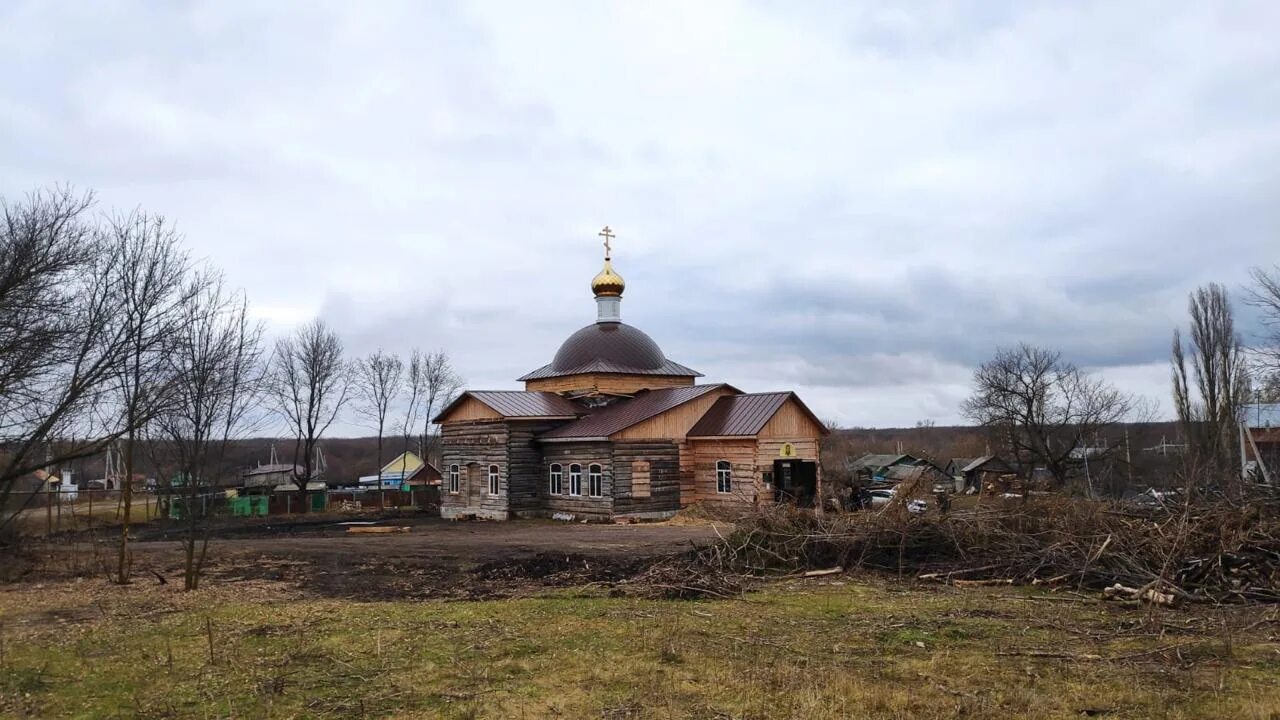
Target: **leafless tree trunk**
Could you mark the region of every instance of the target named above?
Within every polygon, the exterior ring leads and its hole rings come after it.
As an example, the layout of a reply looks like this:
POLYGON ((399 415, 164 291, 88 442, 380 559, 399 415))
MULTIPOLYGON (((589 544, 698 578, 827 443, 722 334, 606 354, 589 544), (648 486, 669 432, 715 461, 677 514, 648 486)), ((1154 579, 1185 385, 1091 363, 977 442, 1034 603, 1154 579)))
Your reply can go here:
POLYGON ((227 291, 219 275, 207 271, 197 274, 188 285, 167 366, 174 383, 174 395, 153 421, 157 438, 164 442, 181 479, 184 498, 184 589, 197 589, 208 549, 208 504, 202 496, 218 484, 216 480, 235 469, 228 467, 226 452, 230 440, 257 426, 256 410, 261 386, 261 326, 249 320, 244 295, 227 291))
POLYGON ((343 357, 343 347, 340 339, 324 322, 317 319, 299 328, 293 335, 277 341, 268 377, 268 388, 280 415, 286 422, 295 439, 293 457, 294 481, 298 488, 303 513, 307 511, 307 484, 312 478, 319 440, 340 414, 349 397, 349 368, 343 357))
POLYGON ((1021 462, 1025 462, 1024 475, 1030 477, 1032 466, 1042 464, 1061 488, 1083 462, 1081 451, 1090 441, 1124 420, 1138 405, 1136 397, 1120 391, 1102 379, 1090 375, 1063 359, 1059 352, 1023 344, 1015 348, 1000 348, 994 359, 981 365, 974 375, 975 393, 961 405, 965 416, 1005 437, 1010 451, 1021 462))
POLYGON ((434 416, 453 400, 463 385, 463 379, 454 371, 449 357, 443 349, 424 355, 422 362, 424 390, 423 397, 423 430, 419 446, 419 451, 424 460, 428 460, 433 453, 436 436, 431 433, 434 416))
MULTIPOLYGON (((61 188, 33 193, 15 206, 0 199, 0 438, 0 507, 7 507, 16 481, 36 470, 97 454, 128 429, 111 406, 127 351, 117 290, 108 281, 121 258, 108 251, 97 229, 84 219, 93 202, 92 196, 61 188)), ((0 530, 17 515, 0 516, 0 530)))
POLYGON ((1226 289, 1214 282, 1198 289, 1189 296, 1189 311, 1191 322, 1189 347, 1185 345, 1180 330, 1175 330, 1172 347, 1172 379, 1174 404, 1189 446, 1190 459, 1211 476, 1210 481, 1219 483, 1230 493, 1236 486, 1239 469, 1234 448, 1241 407, 1248 395, 1249 381, 1244 350, 1234 324, 1233 312, 1226 289), (1190 354, 1191 372, 1187 367, 1187 350, 1190 354))
POLYGON ((355 389, 355 410, 367 420, 378 433, 377 446, 378 490, 382 498, 382 485, 381 470, 383 466, 385 426, 390 412, 401 391, 404 369, 403 361, 397 355, 386 353, 380 348, 367 357, 356 362, 353 378, 355 389))
POLYGON ((122 514, 121 533, 118 551, 116 581, 122 584, 129 581, 130 562, 129 541, 137 432, 163 405, 172 389, 166 374, 166 360, 182 314, 183 284, 189 263, 176 234, 163 218, 136 212, 112 218, 104 248, 118 258, 111 266, 111 275, 103 279, 118 293, 120 333, 126 347, 125 363, 119 369, 117 381, 126 431, 123 451, 124 475, 120 485, 122 514))
POLYGON ((1253 283, 1246 296, 1246 302, 1258 309, 1264 332, 1257 345, 1257 385, 1263 395, 1260 402, 1280 402, 1280 264, 1268 269, 1254 268, 1250 271, 1253 283))

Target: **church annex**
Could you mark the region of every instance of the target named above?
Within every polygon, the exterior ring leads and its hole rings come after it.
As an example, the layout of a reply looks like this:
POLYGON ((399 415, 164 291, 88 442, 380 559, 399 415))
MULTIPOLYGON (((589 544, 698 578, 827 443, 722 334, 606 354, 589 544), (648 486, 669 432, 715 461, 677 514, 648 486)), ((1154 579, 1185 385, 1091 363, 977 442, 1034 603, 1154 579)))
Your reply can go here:
POLYGON ((597 306, 597 321, 571 334, 549 363, 522 376, 524 391, 466 391, 434 418, 441 425, 443 482, 441 504, 443 517, 477 516, 498 519, 565 514, 578 519, 663 518, 692 503, 718 503, 742 507, 779 501, 810 505, 820 489, 819 442, 827 430, 794 392, 745 393, 728 383, 696 383, 701 374, 668 358, 646 333, 621 321, 620 306, 625 284, 610 263, 610 229, 605 227, 605 265, 591 283, 597 306))

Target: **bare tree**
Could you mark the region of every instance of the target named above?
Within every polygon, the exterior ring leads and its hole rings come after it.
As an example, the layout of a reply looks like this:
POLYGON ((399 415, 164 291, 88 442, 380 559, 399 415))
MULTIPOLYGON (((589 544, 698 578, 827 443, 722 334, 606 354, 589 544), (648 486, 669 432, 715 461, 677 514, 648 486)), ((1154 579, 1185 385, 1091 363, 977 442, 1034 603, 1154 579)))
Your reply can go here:
POLYGON ((1246 302, 1258 309, 1261 323, 1266 330, 1256 348, 1258 352, 1258 374, 1267 390, 1280 383, 1280 265, 1276 265, 1269 270, 1262 268, 1251 269, 1252 286, 1247 290, 1246 302))
POLYGON ((405 367, 404 378, 404 388, 405 398, 401 425, 402 445, 402 452, 408 452, 411 440, 418 426, 418 420, 424 409, 424 399, 427 393, 427 376, 425 358, 418 349, 414 348, 405 367))
POLYGON ((163 218, 136 211, 128 215, 112 218, 103 249, 113 256, 107 276, 100 279, 111 287, 118 299, 117 332, 125 344, 125 360, 118 369, 116 380, 125 430, 123 453, 124 477, 120 485, 122 517, 116 579, 121 584, 129 582, 130 554, 128 549, 135 465, 137 432, 162 406, 172 388, 167 376, 166 359, 183 313, 183 283, 189 264, 178 237, 163 218))
POLYGON ((348 400, 350 371, 343 357, 343 345, 337 335, 322 321, 317 319, 299 328, 293 335, 277 340, 268 378, 268 388, 280 414, 294 436, 293 479, 298 489, 303 513, 307 508, 307 485, 314 473, 318 444, 322 436, 336 419, 348 400))
MULTIPOLYGON (((107 281, 120 257, 108 251, 99 233, 84 217, 93 204, 92 194, 78 194, 67 188, 35 192, 14 206, 0 199, 0 438, 0 507, 8 507, 17 480, 36 470, 96 454, 128 429, 111 407, 114 387, 127 351, 120 315, 119 296, 107 281)), ((0 518, 0 529, 11 521, 16 512, 0 518)))
POLYGON ((1213 283, 1196 289, 1189 297, 1190 333, 1189 346, 1185 346, 1180 329, 1175 329, 1172 347, 1172 371, 1173 397, 1179 420, 1188 442, 1190 459, 1214 479, 1233 486, 1239 470, 1233 448, 1242 405, 1248 397, 1249 380, 1245 353, 1239 336, 1235 329, 1233 312, 1227 292, 1220 284, 1213 283), (1191 372, 1186 368, 1189 349, 1191 372))
POLYGON ((1005 443, 1028 477, 1034 465, 1043 465, 1060 488, 1090 458, 1084 450, 1092 440, 1124 420, 1137 406, 1136 398, 1064 360, 1059 352, 1031 346, 1024 343, 1015 348, 1000 348, 993 359, 979 366, 974 375, 975 391, 961 406, 965 416, 990 430, 1005 443))
POLYGON ((377 430, 377 466, 379 470, 378 487, 380 495, 382 491, 381 469, 383 465, 385 428, 387 420, 395 402, 402 390, 404 363, 397 355, 387 353, 380 348, 368 356, 356 362, 353 377, 355 388, 355 410, 377 430))
POLYGON ((419 451, 425 461, 432 453, 438 436, 430 432, 436 413, 452 402, 463 384, 463 379, 454 371, 449 357, 443 349, 424 355, 422 361, 422 371, 424 390, 422 395, 423 411, 423 430, 419 446, 419 451))
POLYGON ((220 275, 207 270, 195 274, 187 286, 171 350, 165 357, 174 392, 150 424, 154 431, 153 446, 159 455, 169 458, 181 482, 184 555, 184 589, 196 590, 208 550, 208 504, 206 496, 219 478, 234 470, 227 461, 228 442, 256 427, 262 376, 261 325, 248 319, 247 302, 242 293, 228 292, 220 275))

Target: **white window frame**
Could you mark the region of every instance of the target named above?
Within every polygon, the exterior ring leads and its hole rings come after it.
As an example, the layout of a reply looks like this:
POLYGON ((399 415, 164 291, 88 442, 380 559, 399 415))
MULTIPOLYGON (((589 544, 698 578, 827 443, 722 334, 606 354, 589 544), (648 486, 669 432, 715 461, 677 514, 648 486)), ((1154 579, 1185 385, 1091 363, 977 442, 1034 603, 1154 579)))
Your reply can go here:
POLYGON ((499 468, 495 463, 488 466, 488 493, 491 497, 499 495, 500 481, 500 472, 499 468))
POLYGON ((715 467, 716 471, 716 485, 718 494, 730 494, 732 491, 732 467, 730 462, 726 460, 718 460, 715 467))
POLYGON ((549 468, 549 486, 548 490, 550 495, 559 495, 563 494, 563 466, 559 463, 552 463, 549 468))
POLYGON ((569 496, 581 496, 582 472, 581 465, 576 463, 569 466, 569 496))
POLYGON ((600 464, 591 464, 588 468, 588 496, 598 498, 603 496, 602 467, 600 464))
POLYGON ((449 493, 456 494, 460 492, 460 466, 457 464, 452 464, 449 469, 449 493))

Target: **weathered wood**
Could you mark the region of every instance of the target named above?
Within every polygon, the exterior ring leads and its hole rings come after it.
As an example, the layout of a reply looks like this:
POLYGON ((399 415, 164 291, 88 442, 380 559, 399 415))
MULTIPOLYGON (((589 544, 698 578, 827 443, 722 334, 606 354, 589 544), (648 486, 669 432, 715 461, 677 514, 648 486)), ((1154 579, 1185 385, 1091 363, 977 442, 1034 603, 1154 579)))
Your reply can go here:
POLYGON ((563 393, 594 392, 609 394, 631 395, 642 389, 653 389, 694 385, 694 378, 686 376, 663 376, 605 373, 585 373, 560 377, 535 379, 526 381, 525 389, 529 391, 545 391, 563 393))

